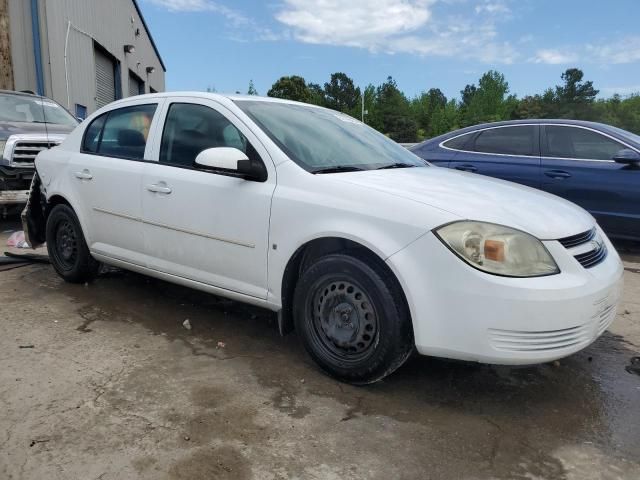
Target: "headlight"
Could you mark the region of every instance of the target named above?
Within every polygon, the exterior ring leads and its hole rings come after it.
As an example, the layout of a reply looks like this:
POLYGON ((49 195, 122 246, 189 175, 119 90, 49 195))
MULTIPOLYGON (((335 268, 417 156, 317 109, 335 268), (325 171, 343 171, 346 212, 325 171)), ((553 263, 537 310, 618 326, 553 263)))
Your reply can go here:
POLYGON ((441 227, 435 231, 436 235, 456 254, 472 266, 487 273, 513 277, 530 277, 550 275, 560 273, 559 268, 541 241, 529 234, 518 230, 503 226, 489 223, 470 221, 460 221, 441 227))

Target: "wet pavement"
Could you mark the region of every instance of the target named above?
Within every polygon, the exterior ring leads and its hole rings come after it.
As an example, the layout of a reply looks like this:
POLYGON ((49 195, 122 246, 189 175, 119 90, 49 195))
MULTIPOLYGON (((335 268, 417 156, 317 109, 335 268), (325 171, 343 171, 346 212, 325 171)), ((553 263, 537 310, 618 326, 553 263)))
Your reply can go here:
MULTIPOLYGON (((640 375, 627 368, 640 353, 640 246, 620 245, 625 261, 625 293, 612 329, 586 350, 554 364, 517 368, 480 365, 415 356, 390 378, 369 387, 353 387, 336 382, 321 374, 299 345, 295 335, 280 338, 272 313, 131 273, 110 269, 91 285, 65 285, 48 265, 36 265, 0 272, 0 479, 383 479, 640 479, 640 375), (188 318, 191 331, 181 325, 188 318)), ((0 223, 0 233, 14 226, 0 223)), ((7 234, 0 234, 0 245, 5 245, 7 234)))

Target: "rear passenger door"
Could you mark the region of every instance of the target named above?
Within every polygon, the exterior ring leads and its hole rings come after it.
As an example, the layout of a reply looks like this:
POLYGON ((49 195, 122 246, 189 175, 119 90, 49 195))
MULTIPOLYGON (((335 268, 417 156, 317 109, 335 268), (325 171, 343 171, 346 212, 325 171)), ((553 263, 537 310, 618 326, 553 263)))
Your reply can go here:
POLYGON ((542 153, 543 189, 578 204, 593 214, 606 232, 621 236, 638 236, 640 219, 640 168, 614 162, 612 158, 620 149, 630 148, 614 138, 589 128, 567 125, 545 125, 542 138, 542 153))
POLYGON ((112 110, 94 119, 86 129, 80 152, 72 155, 69 166, 70 182, 77 203, 74 207, 83 224, 88 245, 93 252, 126 261, 141 264, 144 258, 144 242, 141 222, 142 212, 141 205, 142 173, 145 159, 149 153, 147 139, 159 103, 147 101, 112 110))
POLYGON ((539 127, 535 125, 510 125, 483 129, 466 135, 461 149, 449 148, 458 152, 450 162, 449 167, 456 169, 485 175, 515 182, 537 188, 541 185, 539 142, 539 127))

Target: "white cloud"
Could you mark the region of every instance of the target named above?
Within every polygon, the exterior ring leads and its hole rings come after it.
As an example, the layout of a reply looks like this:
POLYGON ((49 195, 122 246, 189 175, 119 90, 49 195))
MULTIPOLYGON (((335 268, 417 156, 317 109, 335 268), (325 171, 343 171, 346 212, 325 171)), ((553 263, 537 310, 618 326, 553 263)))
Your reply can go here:
POLYGON ((271 29, 263 27, 251 18, 238 11, 228 7, 221 3, 211 0, 147 0, 148 2, 160 7, 164 8, 171 12, 181 12, 188 13, 207 12, 221 15, 229 22, 229 26, 237 30, 228 37, 233 40, 243 42, 248 41, 247 34, 249 33, 252 39, 267 41, 272 41, 280 39, 280 35, 275 33, 271 29))
POLYGON ((481 2, 480 18, 460 17, 434 18, 433 10, 436 0, 351 0, 347 2, 339 0, 284 0, 282 7, 276 14, 276 19, 291 29, 295 39, 307 43, 363 48, 373 52, 406 53, 424 56, 456 56, 462 59, 473 59, 488 63, 512 63, 519 55, 508 42, 496 41, 497 33, 492 12, 505 11, 495 5, 504 5, 502 1, 481 2))
POLYGON ((628 36, 612 42, 595 45, 590 44, 586 46, 586 50, 591 57, 598 63, 605 64, 621 64, 632 63, 640 61, 640 36, 628 36))
POLYGON ((535 63, 539 63, 555 65, 572 63, 578 61, 578 55, 569 51, 563 51, 555 49, 542 49, 537 51, 534 57, 529 60, 535 63))
POLYGON ((492 14, 497 15, 507 15, 511 13, 511 9, 509 7, 506 3, 502 1, 490 0, 486 0, 475 7, 475 12, 479 14, 484 13, 492 14))
POLYGON ((434 2, 429 0, 352 0, 347 2, 340 0, 284 0, 285 7, 276 14, 276 20, 294 29, 296 38, 307 43, 342 45, 375 49, 381 46, 389 36, 414 31, 428 22, 431 16, 430 5, 434 2))
POLYGON ((251 23, 250 19, 241 13, 217 2, 209 0, 147 0, 148 2, 167 9, 172 12, 211 12, 219 14, 225 17, 235 26, 245 25, 251 23))

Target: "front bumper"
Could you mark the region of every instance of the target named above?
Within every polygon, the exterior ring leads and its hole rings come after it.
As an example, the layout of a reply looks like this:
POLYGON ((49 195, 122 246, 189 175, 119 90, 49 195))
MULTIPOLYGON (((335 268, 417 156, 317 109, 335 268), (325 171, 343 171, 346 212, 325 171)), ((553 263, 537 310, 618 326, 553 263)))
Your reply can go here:
POLYGON ((0 190, 0 205, 13 205, 26 204, 29 196, 29 190, 0 190))
POLYGON ((529 364, 546 362, 567 356, 586 347, 606 330, 615 317, 618 300, 621 294, 623 267, 617 252, 605 235, 600 231, 608 249, 607 259, 594 267, 586 269, 557 240, 544 242, 560 268, 561 274, 535 278, 510 278, 491 275, 472 268, 449 251, 432 233, 428 233, 404 249, 390 257, 387 262, 398 277, 406 295, 412 316, 416 347, 420 354, 488 363, 503 364, 529 364))

